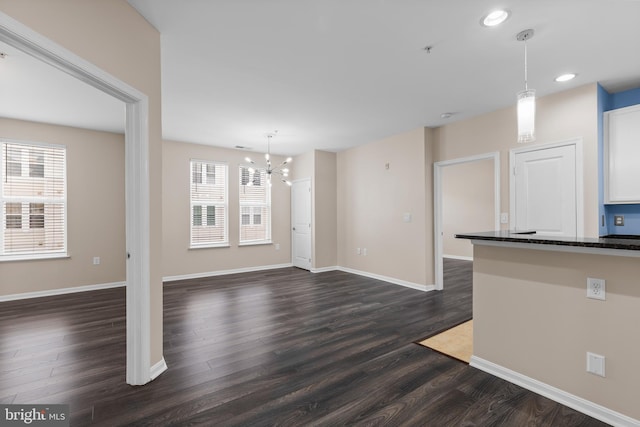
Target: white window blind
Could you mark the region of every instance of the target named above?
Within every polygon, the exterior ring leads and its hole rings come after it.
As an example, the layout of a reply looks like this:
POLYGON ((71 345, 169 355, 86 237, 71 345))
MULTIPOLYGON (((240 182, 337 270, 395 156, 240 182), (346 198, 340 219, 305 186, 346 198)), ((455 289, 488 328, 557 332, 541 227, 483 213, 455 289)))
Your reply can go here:
POLYGON ((190 184, 191 234, 190 243, 191 247, 211 247, 228 245, 228 202, 227 198, 228 190, 228 166, 224 163, 208 161, 190 160, 190 184))
POLYGON ((65 254, 67 250, 66 219, 66 148, 61 146, 2 140, 1 145, 2 180, 0 184, 0 194, 2 206, 2 233, 0 237, 0 257, 7 259, 26 259, 41 256, 45 254, 65 254))
POLYGON ((267 180, 265 171, 259 169, 255 170, 245 166, 240 166, 239 171, 239 178, 240 228, 240 244, 250 244, 271 243, 271 188, 267 180))

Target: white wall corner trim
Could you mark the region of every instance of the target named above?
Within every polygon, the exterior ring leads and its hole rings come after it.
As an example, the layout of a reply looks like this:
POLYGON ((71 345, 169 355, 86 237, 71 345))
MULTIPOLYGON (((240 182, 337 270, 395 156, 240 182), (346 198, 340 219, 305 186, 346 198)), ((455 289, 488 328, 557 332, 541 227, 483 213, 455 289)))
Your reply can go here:
POLYGON ((636 427, 640 426, 640 421, 627 416, 572 394, 516 372, 491 362, 475 356, 471 356, 470 366, 471 366, 515 384, 583 413, 606 423, 616 426, 632 426, 636 427))
POLYGON ((125 282, 112 282, 114 283, 109 283, 90 285, 72 287, 48 290, 15 294, 0 296, 0 302, 4 302, 11 301, 34 298, 46 297, 50 296, 66 294, 99 290, 108 289, 127 286, 125 282))
POLYGON ((286 264, 267 265, 263 266, 247 267, 235 269, 213 271, 180 275, 168 276, 163 277, 163 282, 169 282, 173 281, 194 279, 208 277, 225 275, 260 271, 284 268, 293 267, 293 263, 284 263, 286 264))
POLYGON ((161 374, 168 369, 168 367, 164 358, 163 356, 160 361, 151 366, 150 371, 150 380, 152 381, 158 377, 161 374))
POLYGON ((338 266, 337 270, 366 277, 379 280, 398 285, 418 290, 425 292, 435 290, 435 285, 424 285, 411 282, 395 278, 390 277, 367 272, 356 270, 349 268, 338 266))

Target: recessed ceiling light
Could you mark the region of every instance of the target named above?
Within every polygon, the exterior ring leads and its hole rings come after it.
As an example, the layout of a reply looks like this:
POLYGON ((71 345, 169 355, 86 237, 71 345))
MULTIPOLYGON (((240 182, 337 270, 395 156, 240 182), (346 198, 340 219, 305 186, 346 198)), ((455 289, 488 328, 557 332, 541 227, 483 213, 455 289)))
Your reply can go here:
POLYGON ((484 26, 489 27, 493 27, 498 25, 502 23, 509 17, 510 13, 508 10, 496 10, 491 12, 482 18, 480 22, 484 26))
POLYGON ((568 74, 564 74, 557 77, 555 79, 556 82, 565 82, 574 79, 577 75, 574 73, 566 73, 568 74))

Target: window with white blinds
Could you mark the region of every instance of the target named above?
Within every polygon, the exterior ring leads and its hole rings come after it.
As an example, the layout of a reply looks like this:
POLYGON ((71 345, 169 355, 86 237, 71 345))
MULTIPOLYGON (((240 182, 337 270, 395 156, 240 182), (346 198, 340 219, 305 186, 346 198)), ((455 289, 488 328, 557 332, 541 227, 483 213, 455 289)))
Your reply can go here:
POLYGON ((1 162, 2 178, 0 185, 0 194, 2 206, 2 232, 0 236, 0 259, 22 259, 37 258, 51 254, 66 254, 67 249, 66 216, 66 148, 62 146, 2 140, 0 158, 1 162))
POLYGON ((190 216, 191 232, 190 243, 191 247, 205 247, 228 246, 228 166, 224 163, 208 161, 190 160, 190 216))
POLYGON ((245 166, 240 166, 239 171, 240 235, 239 244, 254 244, 271 243, 271 188, 267 179, 265 170, 255 169, 245 166))

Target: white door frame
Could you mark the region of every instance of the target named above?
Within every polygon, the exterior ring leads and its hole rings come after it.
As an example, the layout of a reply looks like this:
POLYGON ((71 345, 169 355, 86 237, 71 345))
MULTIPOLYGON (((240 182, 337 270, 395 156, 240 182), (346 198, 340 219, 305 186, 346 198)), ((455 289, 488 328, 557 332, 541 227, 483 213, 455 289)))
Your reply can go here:
POLYGON ((516 223, 516 207, 515 192, 516 186, 514 176, 515 160, 516 154, 574 145, 575 147, 575 160, 576 204, 576 237, 584 237, 584 184, 583 161, 583 139, 580 137, 567 140, 544 144, 540 144, 511 149, 509 155, 509 184, 510 214, 510 229, 515 229, 516 223))
POLYGON ((126 383, 133 385, 141 385, 150 381, 150 281, 149 208, 148 123, 148 99, 146 95, 40 34, 0 11, 0 40, 126 103, 125 151, 126 243, 127 260, 126 267, 127 296, 126 302, 127 358, 126 383))
MULTIPOLYGON (((310 194, 309 196, 311 200, 310 213, 311 217, 310 220, 310 224, 313 225, 313 217, 314 207, 312 183, 311 178, 303 178, 292 181, 292 185, 301 182, 309 182, 310 194)), ((314 271, 313 265, 314 247, 314 243, 313 241, 314 237, 313 228, 311 228, 309 232, 310 232, 310 252, 311 260, 309 264, 309 271, 314 271)), ((291 261, 294 266, 295 264, 295 245, 294 241, 295 239, 294 234, 295 233, 291 232, 291 261)), ((294 212, 293 212, 295 204, 292 197, 291 204, 291 222, 294 223, 294 212)), ((290 225, 292 231, 293 225, 290 225)))
POLYGON ((443 290, 443 229, 442 222, 443 218, 442 203, 443 199, 442 180, 442 171, 445 167, 486 160, 493 160, 494 164, 494 208, 495 228, 497 231, 500 227, 500 152, 492 152, 484 154, 444 161, 434 163, 434 250, 435 256, 434 260, 435 272, 435 290, 443 290))

